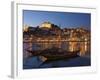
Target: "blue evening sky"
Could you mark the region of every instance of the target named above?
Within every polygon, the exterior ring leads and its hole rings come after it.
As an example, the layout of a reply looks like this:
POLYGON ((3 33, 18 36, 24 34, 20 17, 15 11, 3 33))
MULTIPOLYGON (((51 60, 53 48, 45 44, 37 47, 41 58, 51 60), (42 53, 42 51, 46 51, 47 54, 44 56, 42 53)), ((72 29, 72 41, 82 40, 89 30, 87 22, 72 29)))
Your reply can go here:
POLYGON ((88 29, 90 29, 91 25, 91 14, 87 13, 79 13, 71 12, 73 13, 67 12, 58 12, 44 11, 39 11, 27 10, 23 10, 23 21, 24 25, 27 25, 35 27, 40 25, 44 22, 48 21, 59 26, 61 26, 61 28, 66 28, 64 27, 69 28, 73 28, 71 27, 75 28, 78 27, 83 26, 88 29))

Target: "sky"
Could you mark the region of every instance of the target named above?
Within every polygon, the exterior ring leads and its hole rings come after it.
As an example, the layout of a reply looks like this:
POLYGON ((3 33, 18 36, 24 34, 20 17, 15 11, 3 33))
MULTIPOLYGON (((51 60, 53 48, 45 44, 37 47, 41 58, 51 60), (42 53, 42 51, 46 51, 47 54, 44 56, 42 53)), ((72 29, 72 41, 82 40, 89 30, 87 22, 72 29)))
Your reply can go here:
POLYGON ((43 22, 47 22, 48 21, 56 25, 61 26, 61 28, 74 28, 82 26, 88 29, 90 29, 91 25, 91 14, 89 13, 82 13, 68 12, 57 12, 45 11, 41 11, 27 10, 23 10, 23 21, 24 25, 32 26, 33 27, 40 26, 43 22))

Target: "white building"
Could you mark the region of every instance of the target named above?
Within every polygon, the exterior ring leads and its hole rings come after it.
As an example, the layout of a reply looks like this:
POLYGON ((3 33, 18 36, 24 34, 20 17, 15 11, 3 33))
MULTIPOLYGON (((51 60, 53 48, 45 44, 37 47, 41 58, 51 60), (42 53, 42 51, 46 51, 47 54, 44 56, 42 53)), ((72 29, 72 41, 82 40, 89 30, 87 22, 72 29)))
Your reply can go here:
POLYGON ((48 28, 48 29, 52 28, 52 24, 49 22, 45 22, 41 24, 40 28, 48 28))

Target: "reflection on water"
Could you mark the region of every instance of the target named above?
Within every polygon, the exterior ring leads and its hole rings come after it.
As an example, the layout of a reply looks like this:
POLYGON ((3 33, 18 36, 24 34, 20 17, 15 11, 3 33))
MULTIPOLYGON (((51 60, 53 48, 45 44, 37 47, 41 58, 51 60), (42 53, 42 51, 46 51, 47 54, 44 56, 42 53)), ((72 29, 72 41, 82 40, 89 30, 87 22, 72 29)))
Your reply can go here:
POLYGON ((25 43, 24 41, 23 46, 23 69, 29 69, 40 68, 44 68, 59 67, 68 67, 83 66, 89 66, 91 65, 90 50, 90 41, 82 41, 84 42, 80 41, 65 41, 49 42, 45 41, 47 42, 36 42, 38 43, 34 42, 27 42, 25 43), (28 57, 31 55, 32 55, 32 53, 28 53, 27 50, 32 50, 34 51, 39 50, 43 50, 47 48, 51 48, 54 47, 62 48, 63 50, 70 51, 80 50, 80 52, 78 54, 80 55, 74 58, 72 58, 68 60, 66 59, 62 60, 58 60, 54 61, 46 62, 41 61, 41 58, 40 60, 39 56, 28 57))
POLYGON ((82 66, 89 66, 91 65, 90 52, 90 43, 89 41, 79 42, 73 42, 69 41, 71 42, 65 41, 66 42, 62 41, 64 42, 59 42, 55 43, 57 42, 52 42, 51 43, 49 42, 42 43, 42 42, 35 43, 37 42, 29 43, 23 43, 23 69, 28 69, 41 68, 45 68, 60 67, 67 67, 82 66), (74 51, 79 49, 80 50, 79 54, 80 55, 74 58, 68 59, 70 60, 64 59, 66 60, 61 60, 46 62, 41 61, 38 56, 28 57, 29 56, 33 54, 27 52, 26 50, 28 49, 29 50, 34 50, 32 51, 37 50, 43 50, 47 48, 53 48, 51 47, 55 47, 62 48, 64 50, 70 51, 74 51))
POLYGON ((31 43, 24 43, 23 46, 24 51, 23 49, 24 53, 23 51, 24 54, 24 57, 26 57, 32 54, 30 53, 29 53, 25 50, 34 50, 32 51, 36 50, 34 51, 39 50, 43 50, 49 48, 55 47, 62 48, 64 50, 69 51, 73 51, 80 50, 79 56, 80 55, 81 56, 90 55, 90 42, 88 41, 82 41, 84 42, 76 41, 65 41, 61 42, 46 42, 42 43, 44 42, 33 43, 29 42, 31 43))

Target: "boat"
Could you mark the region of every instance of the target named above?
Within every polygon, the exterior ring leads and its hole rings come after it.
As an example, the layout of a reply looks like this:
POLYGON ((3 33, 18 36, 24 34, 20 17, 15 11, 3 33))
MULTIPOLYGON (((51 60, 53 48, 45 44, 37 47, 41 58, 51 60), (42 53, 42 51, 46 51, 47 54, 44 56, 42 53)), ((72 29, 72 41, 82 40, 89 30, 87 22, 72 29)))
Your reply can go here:
POLYGON ((77 52, 78 54, 80 50, 72 51, 67 51, 63 50, 60 48, 50 48, 52 49, 47 49, 42 51, 39 55, 39 58, 43 61, 49 61, 53 60, 66 59, 77 57, 78 56, 77 52))
POLYGON ((79 56, 78 55, 77 53, 81 52, 79 51, 81 50, 72 51, 68 51, 64 50, 61 48, 51 47, 53 48, 43 50, 41 51, 35 51, 27 50, 28 52, 32 54, 32 56, 39 56, 39 57, 43 62, 46 61, 56 60, 63 59, 67 59, 75 57, 79 56))

